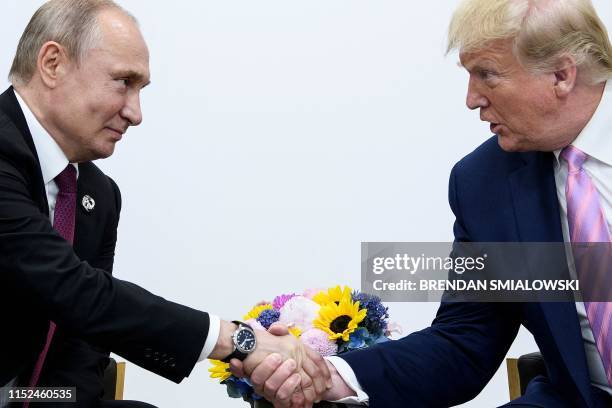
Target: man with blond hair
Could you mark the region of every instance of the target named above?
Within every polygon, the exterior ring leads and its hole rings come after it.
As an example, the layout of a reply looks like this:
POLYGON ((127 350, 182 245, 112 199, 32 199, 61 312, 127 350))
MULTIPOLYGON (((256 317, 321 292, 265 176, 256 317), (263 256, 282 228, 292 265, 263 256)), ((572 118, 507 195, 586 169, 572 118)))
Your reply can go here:
MULTIPOLYGON (((114 278, 112 272, 121 199, 117 185, 91 162, 110 156, 128 128, 141 124, 140 92, 149 82, 149 54, 136 20, 111 0, 51 0, 37 10, 22 35, 10 73, 11 87, 0 95, 0 306, 3 311, 3 329, 0 338, 0 386, 6 386, 0 393, 0 407, 18 394, 6 392, 11 386, 48 387, 76 387, 76 404, 68 401, 66 406, 143 406, 139 402, 102 401, 104 372, 111 350, 146 369, 177 383, 189 375, 196 363, 207 358, 243 360, 249 372, 264 358, 271 355, 280 362, 289 359, 305 393, 293 398, 293 402, 308 405, 325 389, 329 373, 321 357, 306 348, 291 335, 275 336, 264 331, 255 332, 244 323, 224 321, 213 315, 168 301, 133 284, 114 278)), ((64 405, 55 401, 51 406, 64 405)))
MULTIPOLYGON (((455 165, 450 176, 449 201, 456 218, 454 229, 456 242, 528 242, 605 243, 610 246, 612 219, 612 86, 606 84, 612 76, 612 49, 606 30, 589 0, 464 0, 454 14, 449 31, 449 50, 459 50, 461 64, 469 73, 467 108, 477 110, 495 135, 455 165)), ((523 396, 508 405, 531 407, 612 407, 612 303, 609 294, 605 301, 530 303, 442 303, 432 326, 401 339, 343 355, 330 363, 334 385, 323 398, 368 404, 372 407, 447 407, 467 402, 479 394, 500 366, 521 325, 532 333, 545 361, 548 375, 534 378, 523 396)), ((284 390, 283 372, 266 360, 253 373, 254 383, 266 384, 266 397, 274 399, 276 390, 284 390)))

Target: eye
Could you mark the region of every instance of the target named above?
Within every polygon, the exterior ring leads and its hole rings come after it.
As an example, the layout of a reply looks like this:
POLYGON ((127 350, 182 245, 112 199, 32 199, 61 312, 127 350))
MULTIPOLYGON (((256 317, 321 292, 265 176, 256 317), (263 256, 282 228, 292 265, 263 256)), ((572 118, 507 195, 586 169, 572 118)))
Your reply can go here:
POLYGON ((129 86, 130 82, 130 79, 128 78, 120 78, 115 80, 121 84, 121 85, 125 87, 129 86))
POLYGON ((486 80, 490 79, 495 75, 494 72, 487 70, 479 70, 478 73, 479 77, 484 80, 486 80))

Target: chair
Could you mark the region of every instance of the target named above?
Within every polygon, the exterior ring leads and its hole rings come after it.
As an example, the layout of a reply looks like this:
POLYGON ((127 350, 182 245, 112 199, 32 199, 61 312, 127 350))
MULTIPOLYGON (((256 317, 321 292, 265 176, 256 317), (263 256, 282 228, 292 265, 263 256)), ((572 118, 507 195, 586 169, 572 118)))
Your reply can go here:
POLYGON ((109 363, 104 372, 104 393, 102 399, 105 400, 123 400, 124 385, 125 379, 125 370, 126 362, 120 362, 118 363, 111 357, 109 363))
POLYGON ((534 377, 541 375, 546 376, 547 372, 543 357, 538 351, 533 353, 526 354, 516 359, 510 358, 506 359, 508 375, 509 392, 511 401, 518 398, 524 394, 528 384, 534 377))

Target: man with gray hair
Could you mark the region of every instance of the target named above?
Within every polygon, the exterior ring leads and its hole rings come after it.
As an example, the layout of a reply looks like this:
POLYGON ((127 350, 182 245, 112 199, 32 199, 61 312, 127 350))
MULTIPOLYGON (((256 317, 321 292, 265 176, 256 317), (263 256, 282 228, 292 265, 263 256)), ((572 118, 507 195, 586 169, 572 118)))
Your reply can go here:
POLYGON ((140 92, 149 82, 149 59, 148 50, 135 19, 111 0, 52 0, 43 5, 34 15, 22 35, 10 74, 12 86, 0 96, 0 275, 0 309, 4 311, 3 334, 0 338, 0 385, 39 387, 76 387, 76 404, 69 402, 66 406, 142 406, 135 402, 101 402, 103 387, 102 377, 110 350, 155 373, 178 383, 189 375, 196 363, 206 358, 243 361, 249 373, 268 355, 281 362, 289 359, 305 393, 292 397, 293 402, 307 407, 326 387, 329 373, 322 359, 290 335, 278 336, 254 330, 244 323, 224 321, 213 315, 168 301, 130 283, 113 278, 112 271, 121 201, 118 186, 93 164, 92 160, 110 156, 128 128, 141 123, 140 92))
MULTIPOLYGON (((449 32, 449 51, 459 49, 461 65, 469 72, 467 107, 480 110, 481 120, 488 122, 495 135, 455 165, 450 176, 449 201, 456 218, 453 231, 457 242, 534 242, 603 243, 608 247, 612 241, 612 86, 606 83, 612 76, 612 49, 607 32, 589 0, 463 0, 453 16, 449 32)), ((323 398, 365 404, 374 407, 445 407, 467 402, 479 394, 497 370, 522 324, 533 334, 544 359, 548 375, 536 377, 529 384, 524 395, 508 406, 543 407, 612 407, 612 303, 609 295, 602 301, 530 303, 442 303, 432 326, 401 339, 329 359, 334 385, 323 398)), ((280 371, 266 360, 252 373, 260 384, 273 378, 278 388, 265 390, 268 399, 286 386, 280 371)), ((568 249, 568 259, 572 259, 574 249, 568 249)), ((575 262, 578 275, 582 264, 575 262)), ((232 368, 239 373, 240 363, 232 368)))

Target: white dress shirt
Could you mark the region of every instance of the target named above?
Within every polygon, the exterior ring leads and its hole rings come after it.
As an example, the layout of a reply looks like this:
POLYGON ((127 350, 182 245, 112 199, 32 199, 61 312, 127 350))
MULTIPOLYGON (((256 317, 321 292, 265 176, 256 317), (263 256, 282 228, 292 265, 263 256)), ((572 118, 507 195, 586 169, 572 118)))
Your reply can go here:
MULTIPOLYGON (((590 156, 582 166, 592 179, 595 187, 599 193, 602 207, 609 227, 612 232, 612 87, 606 85, 602 98, 592 118, 576 139, 571 144, 590 156)), ((592 385, 601 389, 612 395, 612 389, 608 384, 602 360, 594 341, 593 333, 587 317, 584 302, 576 302, 577 309, 586 355, 587 363, 592 385)), ((561 149, 554 152, 556 159, 554 165, 554 171, 564 242, 570 242, 565 191, 568 170, 566 161, 560 158, 561 149)), ((360 385, 353 370, 345 361, 338 357, 327 358, 335 367, 348 386, 357 393, 357 397, 344 398, 341 402, 367 405, 369 398, 360 385)), ((572 260, 572 255, 568 253, 568 259, 572 260)))
MULTIPOLYGON (((49 208, 50 222, 53 223, 54 211, 58 193, 58 188, 54 180, 66 167, 69 163, 68 159, 57 143, 45 129, 32 112, 16 90, 15 92, 16 97, 28 125, 39 160, 49 208)), ((220 329, 220 320, 218 316, 209 314, 210 321, 209 332, 202 351, 198 361, 199 362, 207 358, 213 350, 218 340, 220 329)), ((0 394, 0 408, 6 403, 0 394)), ((77 179, 78 177, 78 164, 73 164, 77 171, 77 179)), ((7 387, 14 383, 14 379, 6 385, 7 387)))
MULTIPOLYGON (((589 157, 583 165, 583 169, 591 178, 600 198, 600 203, 610 230, 612 231, 612 87, 607 84, 598 108, 589 122, 572 144, 575 147, 586 153, 589 157)), ((612 389, 608 384, 602 360, 594 341, 594 337, 583 302, 575 302, 579 318, 586 354, 588 368, 592 384, 612 395, 612 389)), ((565 242, 570 242, 567 214, 567 203, 565 195, 565 189, 568 171, 567 161, 560 159, 561 150, 555 152, 554 172, 560 211, 562 229, 565 242)), ((568 259, 572 260, 572 255, 568 253, 568 259)), ((572 262, 569 267, 573 269, 572 262)))

